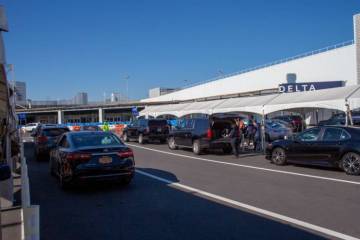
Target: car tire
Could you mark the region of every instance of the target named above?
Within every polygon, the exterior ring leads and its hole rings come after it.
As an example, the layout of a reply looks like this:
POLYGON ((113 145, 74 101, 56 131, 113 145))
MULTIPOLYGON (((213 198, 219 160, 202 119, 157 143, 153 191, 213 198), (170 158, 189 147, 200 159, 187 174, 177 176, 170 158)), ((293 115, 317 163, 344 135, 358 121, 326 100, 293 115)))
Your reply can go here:
POLYGON ((162 144, 166 143, 166 139, 161 139, 160 142, 160 144, 162 144))
POLYGON ((286 154, 284 149, 279 147, 276 148, 272 151, 271 160, 274 164, 279 165, 285 165, 287 161, 286 160, 286 154))
MULTIPOLYGON (((71 186, 71 182, 69 181, 65 181, 62 172, 61 174, 61 170, 59 168, 58 170, 58 177, 59 185, 61 189, 66 190, 70 189, 71 186)), ((60 168, 62 166, 58 167, 60 168)))
POLYGON ((127 133, 125 133, 127 132, 123 133, 122 139, 123 137, 124 142, 129 142, 129 139, 127 133))
POLYGON ((168 140, 168 145, 169 149, 173 150, 177 150, 178 148, 176 145, 174 137, 170 137, 168 140))
POLYGON ((138 139, 138 143, 140 144, 144 144, 144 138, 143 134, 139 134, 138 139))
POLYGON ((341 162, 341 167, 347 175, 360 175, 360 155, 356 153, 352 152, 348 152, 342 157, 341 162))
POLYGON ((201 154, 201 150, 200 141, 198 140, 194 140, 193 143, 193 148, 192 146, 193 152, 194 154, 199 155, 201 154))

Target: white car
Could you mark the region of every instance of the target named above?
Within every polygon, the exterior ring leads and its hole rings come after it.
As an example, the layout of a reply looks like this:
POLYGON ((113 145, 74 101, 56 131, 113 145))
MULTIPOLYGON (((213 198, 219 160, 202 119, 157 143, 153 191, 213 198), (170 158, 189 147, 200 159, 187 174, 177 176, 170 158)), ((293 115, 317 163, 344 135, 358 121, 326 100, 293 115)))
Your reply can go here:
POLYGON ((40 123, 28 123, 30 124, 26 124, 23 128, 24 131, 28 132, 32 132, 39 124, 40 123))

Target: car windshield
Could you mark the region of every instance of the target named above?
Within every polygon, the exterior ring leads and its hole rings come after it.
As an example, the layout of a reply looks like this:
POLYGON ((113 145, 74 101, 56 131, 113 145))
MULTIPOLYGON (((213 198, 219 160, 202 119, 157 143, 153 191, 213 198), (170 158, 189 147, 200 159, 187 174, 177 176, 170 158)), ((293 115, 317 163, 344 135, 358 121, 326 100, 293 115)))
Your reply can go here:
POLYGON ((88 131, 98 131, 101 129, 97 126, 83 126, 83 130, 88 131))
POLYGON ((282 124, 278 122, 270 121, 268 122, 266 122, 267 127, 272 128, 284 128, 286 127, 282 124))
POLYGON ((94 134, 88 133, 90 134, 78 134, 71 136, 71 138, 75 147, 93 147, 98 146, 117 145, 123 145, 123 143, 115 136, 111 134, 94 134))
POLYGON ((150 127, 157 126, 163 126, 167 125, 167 121, 165 120, 150 120, 148 124, 149 124, 150 127))
POLYGON ((68 129, 64 128, 55 128, 51 129, 44 129, 43 132, 44 135, 49 137, 53 137, 58 136, 68 131, 68 129))

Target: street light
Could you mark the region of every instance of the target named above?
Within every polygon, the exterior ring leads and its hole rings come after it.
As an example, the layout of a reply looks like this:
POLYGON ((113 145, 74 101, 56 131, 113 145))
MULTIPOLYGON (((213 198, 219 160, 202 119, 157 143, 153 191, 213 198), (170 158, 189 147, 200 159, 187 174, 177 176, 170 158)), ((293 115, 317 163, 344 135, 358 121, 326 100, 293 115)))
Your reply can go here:
POLYGON ((130 77, 130 76, 126 74, 124 78, 125 79, 126 87, 126 97, 128 101, 129 99, 129 91, 128 80, 130 77))

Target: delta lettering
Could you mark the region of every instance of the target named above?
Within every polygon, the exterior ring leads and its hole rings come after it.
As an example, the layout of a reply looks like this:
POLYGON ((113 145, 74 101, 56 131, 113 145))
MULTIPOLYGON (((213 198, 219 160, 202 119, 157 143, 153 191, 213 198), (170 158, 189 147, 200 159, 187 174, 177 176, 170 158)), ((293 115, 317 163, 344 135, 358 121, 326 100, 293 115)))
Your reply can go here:
POLYGON ((296 85, 280 85, 279 87, 279 91, 280 93, 291 92, 299 92, 308 91, 312 91, 316 90, 314 84, 298 84, 296 85))

